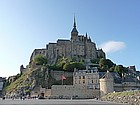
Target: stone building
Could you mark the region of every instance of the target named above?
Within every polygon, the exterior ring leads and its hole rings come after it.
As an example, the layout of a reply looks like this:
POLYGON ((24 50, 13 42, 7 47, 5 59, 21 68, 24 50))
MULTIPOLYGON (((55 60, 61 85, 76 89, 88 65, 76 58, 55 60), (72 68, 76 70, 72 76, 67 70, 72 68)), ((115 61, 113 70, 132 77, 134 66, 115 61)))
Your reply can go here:
POLYGON ((104 95, 113 92, 119 92, 132 90, 136 90, 140 89, 140 80, 137 79, 137 75, 135 75, 135 78, 133 74, 135 73, 134 71, 130 73, 130 70, 129 72, 125 77, 121 77, 117 72, 108 72, 110 71, 104 72, 98 72, 98 70, 97 68, 93 68, 91 69, 74 71, 73 76, 73 85, 53 85, 52 87, 50 96, 56 98, 68 98, 72 97, 77 98, 99 98, 104 95))
POLYGON ((75 70, 73 74, 73 85, 53 85, 51 90, 51 94, 50 98, 68 98, 66 99, 73 98, 84 98, 82 99, 91 98, 100 98, 99 81, 99 73, 97 69, 98 68, 93 68, 95 69, 79 70, 75 70))
POLYGON ((70 40, 62 39, 58 39, 56 43, 50 43, 46 45, 46 48, 40 49, 35 49, 32 54, 30 60, 31 61, 32 61, 34 57, 38 54, 42 54, 44 56, 48 58, 48 63, 50 64, 54 64, 57 60, 59 57, 63 57, 74 58, 78 61, 82 60, 81 59, 85 60, 86 59, 90 59, 90 60, 98 58, 104 58, 106 57, 105 54, 102 49, 98 49, 96 48, 96 44, 92 41, 90 37, 86 34, 86 36, 82 35, 79 35, 77 30, 76 25, 75 16, 74 18, 74 23, 73 28, 71 32, 71 36, 70 40))
POLYGON ((6 82, 6 78, 0 77, 0 98, 2 95, 4 84, 6 82))
POLYGON ((104 76, 100 78, 99 83, 100 81, 100 90, 101 96, 106 95, 104 94, 110 93, 114 91, 114 79, 112 75, 108 70, 107 72, 104 76))
POLYGON ((97 68, 92 69, 75 71, 73 74, 73 85, 84 85, 89 89, 99 89, 99 73, 97 68))

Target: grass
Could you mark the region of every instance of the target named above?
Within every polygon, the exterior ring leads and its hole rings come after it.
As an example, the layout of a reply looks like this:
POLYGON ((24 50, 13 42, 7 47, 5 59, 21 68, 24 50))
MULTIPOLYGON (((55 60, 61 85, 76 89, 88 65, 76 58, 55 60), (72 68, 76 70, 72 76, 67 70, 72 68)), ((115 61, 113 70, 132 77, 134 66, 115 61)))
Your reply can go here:
MULTIPOLYGON (((41 85, 45 87, 46 86, 45 83, 45 70, 41 71, 43 70, 41 68, 43 67, 39 67, 37 68, 31 69, 27 71, 24 73, 13 82, 9 85, 6 87, 5 88, 5 92, 8 93, 16 92, 21 89, 27 89, 32 86, 33 81, 29 81, 28 78, 28 77, 35 80, 36 81, 36 85, 41 85)), ((48 87, 51 87, 51 85, 56 84, 61 85, 62 83, 61 79, 60 81, 56 81, 55 78, 53 78, 49 73, 49 80, 48 87)), ((66 78, 68 79, 64 80, 64 84, 69 85, 67 84, 72 84, 73 77, 72 79, 72 77, 68 77, 66 78)))
POLYGON ((128 91, 120 92, 110 93, 102 97, 103 99, 106 98, 110 97, 111 99, 111 97, 120 96, 120 97, 125 96, 130 96, 135 94, 139 94, 140 92, 140 90, 136 91, 128 91))
POLYGON ((26 72, 25 74, 22 74, 21 77, 20 77, 9 85, 9 86, 6 87, 5 91, 8 92, 13 91, 13 88, 15 92, 18 86, 24 86, 22 85, 24 80, 25 80, 27 76, 26 72))

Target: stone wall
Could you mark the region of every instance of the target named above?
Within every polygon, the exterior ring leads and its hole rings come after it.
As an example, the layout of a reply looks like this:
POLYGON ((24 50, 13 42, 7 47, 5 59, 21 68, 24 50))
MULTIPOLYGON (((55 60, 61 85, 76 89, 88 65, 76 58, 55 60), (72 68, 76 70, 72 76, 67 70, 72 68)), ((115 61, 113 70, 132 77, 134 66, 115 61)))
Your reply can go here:
POLYGON ((34 90, 31 91, 31 97, 36 96, 37 98, 37 96, 42 94, 40 93, 44 93, 44 97, 47 98, 49 98, 51 94, 51 89, 48 89, 40 87, 35 87, 34 90))
POLYGON ((34 57, 38 54, 40 54, 46 57, 47 55, 47 53, 46 48, 42 48, 44 49, 35 49, 31 55, 30 60, 31 61, 32 61, 34 57))
POLYGON ((3 84, 4 84, 1 80, 0 83, 0 90, 1 92, 3 88, 3 84))
POLYGON ((114 91, 118 92, 127 91, 131 90, 140 89, 140 84, 135 82, 127 82, 120 84, 115 84, 114 82, 114 91))
POLYGON ((45 95, 44 93, 45 98, 49 98, 51 95, 51 89, 46 89, 45 95))
POLYGON ((123 90, 125 91, 129 90, 138 89, 140 88, 140 84, 135 82, 124 82, 122 85, 123 90))
POLYGON ((53 85, 52 87, 51 94, 51 98, 69 98, 67 99, 74 98, 78 98, 76 99, 81 98, 85 98, 83 99, 88 98, 95 98, 95 97, 99 98, 100 96, 99 90, 88 89, 84 86, 80 86, 68 85, 53 85))
POLYGON ((61 71, 55 71, 51 70, 51 76, 55 79, 59 81, 60 79, 61 81, 61 76, 63 75, 67 78, 68 77, 72 77, 73 76, 73 72, 69 72, 61 71))
POLYGON ((122 92, 123 90, 122 84, 115 84, 114 82, 114 91, 117 92, 122 92))

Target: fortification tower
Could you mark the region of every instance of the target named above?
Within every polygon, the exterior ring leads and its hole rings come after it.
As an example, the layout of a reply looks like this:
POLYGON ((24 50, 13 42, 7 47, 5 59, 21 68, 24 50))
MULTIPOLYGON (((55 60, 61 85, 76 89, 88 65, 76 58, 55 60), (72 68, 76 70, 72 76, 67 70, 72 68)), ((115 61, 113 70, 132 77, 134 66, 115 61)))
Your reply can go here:
POLYGON ((100 80, 100 90, 101 96, 102 96, 106 94, 114 91, 114 80, 110 72, 108 70, 107 72, 100 80))

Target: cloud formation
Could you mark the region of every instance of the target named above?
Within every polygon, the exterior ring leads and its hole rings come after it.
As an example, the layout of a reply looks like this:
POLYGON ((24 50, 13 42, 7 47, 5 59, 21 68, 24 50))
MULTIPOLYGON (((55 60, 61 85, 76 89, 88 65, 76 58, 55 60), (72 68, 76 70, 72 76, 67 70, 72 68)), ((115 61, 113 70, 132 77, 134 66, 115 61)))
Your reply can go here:
POLYGON ((119 41, 110 41, 103 43, 100 45, 99 44, 99 48, 102 48, 105 53, 112 53, 117 52, 125 48, 126 46, 127 45, 123 42, 119 41))

